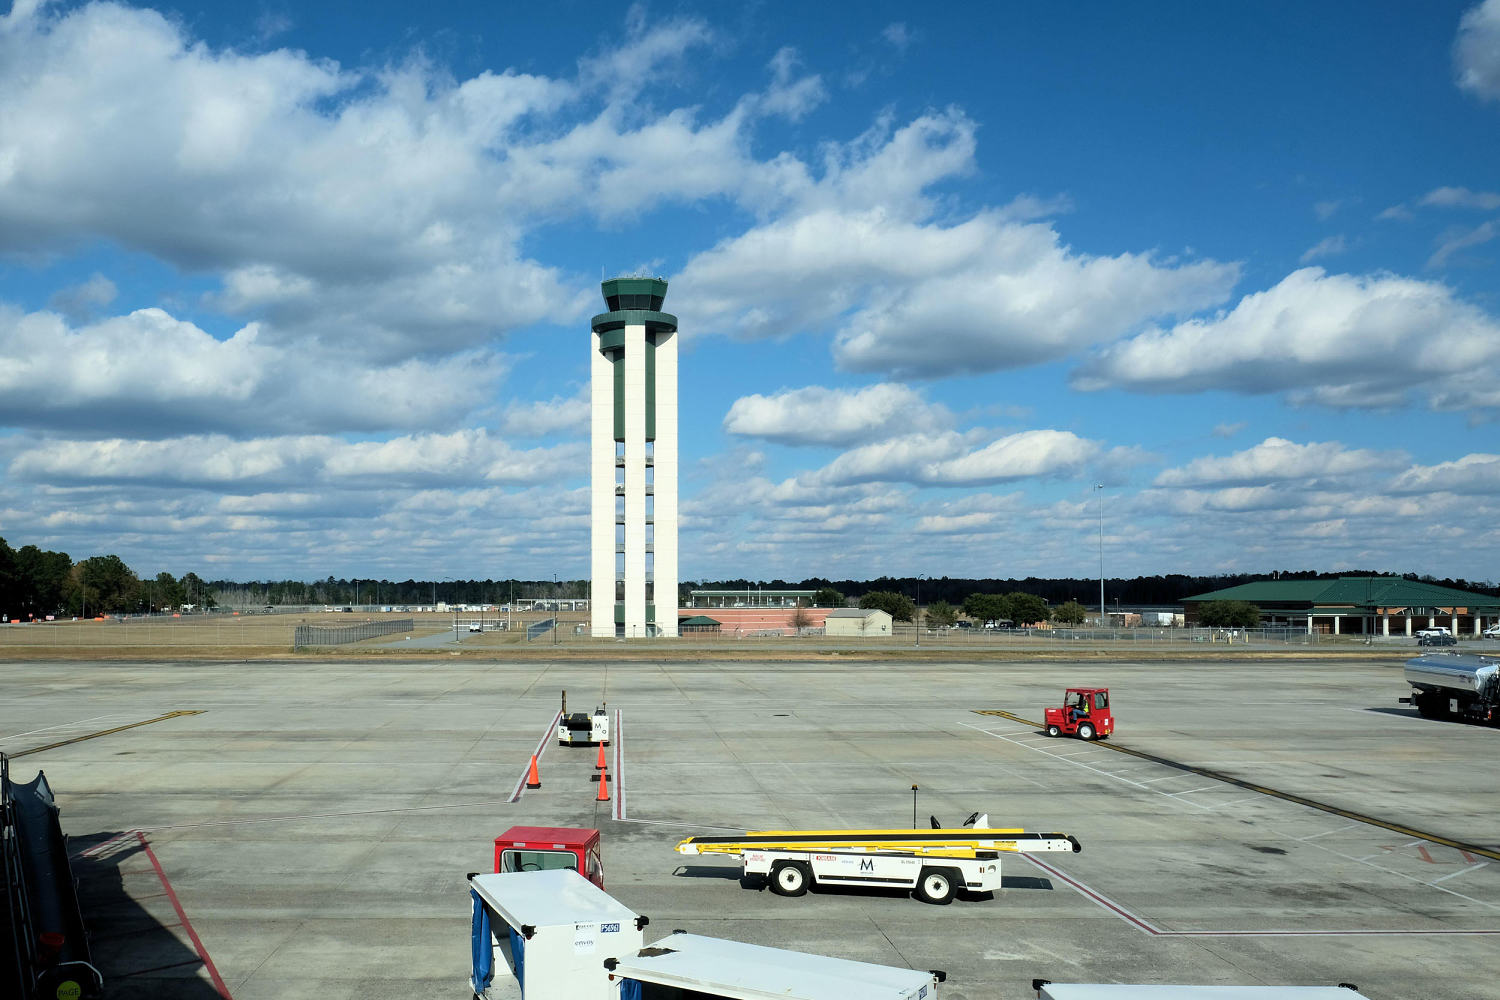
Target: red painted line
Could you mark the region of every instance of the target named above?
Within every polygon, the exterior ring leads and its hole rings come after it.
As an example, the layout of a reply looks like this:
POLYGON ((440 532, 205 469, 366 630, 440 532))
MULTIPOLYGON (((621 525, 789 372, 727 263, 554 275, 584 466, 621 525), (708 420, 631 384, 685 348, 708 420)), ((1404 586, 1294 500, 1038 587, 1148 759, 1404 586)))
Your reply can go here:
POLYGON ((215 988, 223 1000, 232 1000, 231 995, 196 932, 192 926, 161 865, 144 834, 138 831, 136 835, 145 853, 149 859, 179 919, 181 926, 185 930, 210 977, 215 988))
POLYGON ((1437 864, 1425 846, 1418 845, 1418 851, 1422 859, 1426 862, 1432 864, 1437 864))
MULTIPOLYGON (((562 716, 562 712, 560 708, 542 735, 534 752, 534 756, 540 761, 547 748, 556 734, 558 725, 562 716)), ((524 793, 530 764, 529 757, 522 769, 521 773, 510 797, 507 802, 516 803, 524 793)))
POLYGON ((1029 854, 1025 859, 1057 878, 1100 906, 1153 937, 1331 937, 1394 936, 1500 936, 1500 929, 1442 929, 1420 930, 1379 929, 1325 930, 1232 930, 1228 931, 1200 930, 1170 931, 1159 928, 1058 869, 1029 854))
POLYGON ((616 708, 612 736, 614 744, 613 750, 614 762, 614 798, 612 806, 613 819, 624 820, 626 816, 623 763, 624 759, 624 742, 621 710, 616 708))

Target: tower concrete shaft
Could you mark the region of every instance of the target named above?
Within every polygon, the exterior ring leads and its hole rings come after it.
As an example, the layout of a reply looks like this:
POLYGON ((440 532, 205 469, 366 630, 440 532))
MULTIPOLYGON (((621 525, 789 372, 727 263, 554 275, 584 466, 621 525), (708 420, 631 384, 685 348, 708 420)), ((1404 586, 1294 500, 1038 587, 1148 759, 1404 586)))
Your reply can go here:
POLYGON ((609 311, 592 318, 594 339, 591 372, 591 634, 597 637, 677 636, 678 551, 677 546, 678 423, 677 418, 677 318, 660 311, 668 282, 654 278, 616 278, 601 283, 609 311))

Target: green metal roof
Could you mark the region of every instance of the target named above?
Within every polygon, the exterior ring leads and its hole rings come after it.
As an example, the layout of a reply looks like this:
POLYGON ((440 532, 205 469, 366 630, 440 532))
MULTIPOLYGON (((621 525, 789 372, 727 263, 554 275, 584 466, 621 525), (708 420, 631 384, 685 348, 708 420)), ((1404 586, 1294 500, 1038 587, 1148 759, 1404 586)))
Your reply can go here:
POLYGON ((679 619, 679 626, 698 626, 721 625, 722 623, 717 620, 707 616, 698 615, 687 617, 683 617, 679 619))
POLYGON ((1344 577, 1335 579, 1307 580, 1262 580, 1183 599, 1184 604, 1220 600, 1239 600, 1263 606, 1307 605, 1320 606, 1391 607, 1445 607, 1460 606, 1472 609, 1500 609, 1500 598, 1397 577, 1344 577))

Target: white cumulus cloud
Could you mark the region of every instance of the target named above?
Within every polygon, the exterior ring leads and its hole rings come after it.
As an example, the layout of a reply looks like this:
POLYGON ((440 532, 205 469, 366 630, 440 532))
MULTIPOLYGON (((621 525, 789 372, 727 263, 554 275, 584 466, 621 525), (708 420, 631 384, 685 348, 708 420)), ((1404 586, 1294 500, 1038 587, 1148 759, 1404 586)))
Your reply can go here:
POLYGON ((1500 100, 1500 0, 1484 0, 1462 14, 1454 46, 1454 62, 1458 86, 1483 100, 1500 100))
POLYGON ((1347 449, 1339 442, 1313 442, 1302 444, 1271 436, 1255 446, 1223 457, 1211 456, 1198 458, 1179 468, 1166 470, 1156 476, 1155 485, 1162 487, 1239 487, 1258 488, 1272 483, 1319 479, 1393 468, 1406 464, 1408 457, 1400 451, 1382 452, 1366 449, 1347 449))
POLYGON ((1066 431, 1044 429, 1019 432, 985 442, 980 431, 906 435, 852 449, 804 478, 809 482, 839 485, 882 482, 937 486, 972 486, 1038 478, 1065 478, 1079 475, 1104 452, 1101 445, 1066 431))
POLYGON ((1074 373, 1073 384, 1084 391, 1114 386, 1150 392, 1193 392, 1217 389, 1246 393, 1289 392, 1294 399, 1341 407, 1391 406, 1401 403, 1415 387, 1437 400, 1448 377, 1500 362, 1500 323, 1443 284, 1383 274, 1361 276, 1332 273, 1313 267, 1295 271, 1270 289, 1246 295, 1231 309, 1207 318, 1190 319, 1167 329, 1153 329, 1102 350, 1074 373))
POLYGON ((735 400, 724 419, 724 429, 731 434, 793 444, 848 445, 899 432, 934 429, 951 423, 951 416, 944 406, 927 403, 920 394, 903 384, 884 383, 853 390, 836 389, 817 386, 785 390, 769 395, 754 394, 735 400))

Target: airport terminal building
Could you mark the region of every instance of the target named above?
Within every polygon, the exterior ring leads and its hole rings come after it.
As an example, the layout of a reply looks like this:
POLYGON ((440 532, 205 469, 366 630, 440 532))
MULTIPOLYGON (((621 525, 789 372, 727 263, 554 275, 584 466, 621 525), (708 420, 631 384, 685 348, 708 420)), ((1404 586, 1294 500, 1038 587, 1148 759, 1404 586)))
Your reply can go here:
POLYGON ((1202 603, 1225 600, 1244 601, 1260 607, 1263 624, 1305 626, 1307 632, 1337 635, 1412 635, 1419 629, 1442 626, 1455 635, 1479 635, 1485 627, 1500 621, 1500 598, 1398 577, 1344 577, 1335 579, 1295 580, 1263 580, 1183 599, 1187 625, 1195 626, 1202 603))

